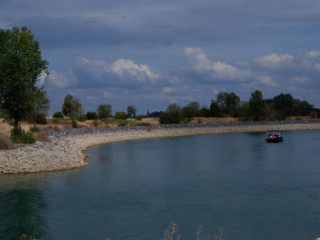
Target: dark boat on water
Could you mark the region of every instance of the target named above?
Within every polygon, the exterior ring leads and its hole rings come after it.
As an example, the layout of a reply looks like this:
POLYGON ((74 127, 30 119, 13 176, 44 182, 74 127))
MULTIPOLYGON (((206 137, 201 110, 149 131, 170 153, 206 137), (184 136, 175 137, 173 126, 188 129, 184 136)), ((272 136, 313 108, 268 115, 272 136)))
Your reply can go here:
POLYGON ((273 130, 269 131, 265 139, 265 142, 275 143, 280 142, 284 141, 283 140, 282 132, 278 130, 273 130))

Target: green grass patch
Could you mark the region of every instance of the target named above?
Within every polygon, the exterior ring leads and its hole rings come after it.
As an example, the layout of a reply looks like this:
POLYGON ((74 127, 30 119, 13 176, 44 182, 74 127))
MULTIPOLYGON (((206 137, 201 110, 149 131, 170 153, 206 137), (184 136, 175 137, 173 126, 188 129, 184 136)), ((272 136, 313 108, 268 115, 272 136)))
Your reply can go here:
POLYGON ((14 143, 18 143, 29 144, 35 143, 36 140, 35 139, 32 132, 29 131, 27 132, 20 128, 16 129, 13 129, 11 132, 11 136, 10 138, 14 143))

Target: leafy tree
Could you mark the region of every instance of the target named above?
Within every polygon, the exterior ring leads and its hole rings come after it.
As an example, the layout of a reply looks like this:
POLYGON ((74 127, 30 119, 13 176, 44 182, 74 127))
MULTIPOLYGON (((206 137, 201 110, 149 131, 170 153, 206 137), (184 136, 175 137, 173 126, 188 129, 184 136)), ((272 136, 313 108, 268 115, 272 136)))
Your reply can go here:
POLYGON ((217 96, 216 103, 220 111, 220 112, 225 113, 231 116, 235 116, 238 114, 240 106, 240 98, 235 93, 231 92, 232 93, 224 92, 220 92, 217 96))
POLYGON ((129 118, 135 117, 136 115, 136 108, 132 105, 131 105, 127 107, 127 114, 129 118))
POLYGON ((249 101, 249 103, 250 115, 253 116, 254 121, 257 121, 266 114, 267 109, 267 105, 263 98, 262 92, 259 90, 254 91, 256 92, 251 93, 251 97, 249 101))
POLYGON ((35 40, 32 32, 25 27, 19 28, 15 27, 10 30, 4 30, 0 29, 0 108, 4 110, 8 117, 14 120, 14 132, 19 129, 19 122, 23 120, 35 110, 36 95, 38 91, 35 85, 38 77, 42 71, 46 71, 48 62, 42 59, 39 42, 35 40))
POLYGON ((190 102, 186 107, 182 108, 181 112, 181 116, 183 120, 187 119, 188 122, 192 120, 192 118, 196 117, 200 115, 200 106, 198 102, 190 102))
POLYGON ((100 105, 99 105, 97 109, 98 115, 101 119, 105 120, 110 117, 111 117, 112 111, 112 106, 109 104, 102 104, 100 105))
POLYGON ((79 99, 72 96, 73 95, 68 94, 65 98, 63 103, 62 110, 63 114, 66 116, 70 117, 72 120, 73 127, 77 127, 76 121, 75 119, 80 116, 82 115, 83 111, 82 105, 79 99))
POLYGON ((210 112, 213 117, 218 117, 220 114, 220 109, 216 101, 212 100, 211 101, 210 108, 210 112))
POLYGON ((219 92, 218 96, 217 94, 216 102, 219 108, 222 112, 225 112, 226 110, 226 100, 228 93, 224 92, 219 92))
POLYGON ((235 94, 236 93, 231 92, 226 94, 225 102, 226 112, 231 116, 237 116, 239 111, 240 105, 240 97, 235 94))
POLYGON ((169 104, 166 111, 167 112, 161 113, 160 118, 159 120, 161 124, 180 124, 182 120, 181 115, 181 107, 175 103, 171 104, 169 104))
POLYGON ((117 119, 123 119, 123 120, 127 119, 128 115, 124 112, 116 112, 115 117, 117 119))

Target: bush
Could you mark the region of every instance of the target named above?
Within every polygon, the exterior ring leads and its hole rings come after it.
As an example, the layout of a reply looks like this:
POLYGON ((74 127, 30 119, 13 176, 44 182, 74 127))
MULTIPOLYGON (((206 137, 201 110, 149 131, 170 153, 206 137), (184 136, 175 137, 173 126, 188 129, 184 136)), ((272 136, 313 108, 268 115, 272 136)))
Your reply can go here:
POLYGON ((40 128, 35 125, 32 127, 30 127, 30 131, 33 132, 38 132, 36 133, 41 132, 41 128, 40 128))
POLYGON ((123 120, 125 121, 119 121, 118 123, 118 127, 123 127, 127 126, 128 122, 129 121, 123 120))
POLYGON ((14 146, 8 137, 4 136, 5 135, 0 134, 0 150, 3 150, 12 149, 14 146))
POLYGON ((11 132, 11 137, 10 137, 13 142, 18 143, 30 144, 35 143, 35 139, 31 131, 27 132, 25 132, 21 127, 17 129, 13 129, 11 132))
POLYGON ((160 121, 160 124, 180 124, 182 121, 181 117, 179 112, 167 113, 169 112, 163 112, 165 113, 161 113, 159 121, 160 121))
POLYGON ((115 119, 121 119, 125 120, 129 117, 128 116, 125 112, 116 112, 115 117, 115 119))
POLYGON ((53 118, 63 118, 63 113, 61 112, 56 112, 53 114, 53 118))
POLYGON ((81 116, 77 117, 77 120, 81 122, 83 122, 87 120, 87 116, 85 115, 79 115, 81 116))
POLYGON ((136 117, 135 120, 140 121, 143 119, 143 115, 140 115, 136 117))
POLYGON ((39 113, 37 114, 35 119, 37 124, 47 124, 47 119, 45 114, 39 113))
POLYGON ((99 118, 97 113, 95 112, 87 112, 86 116, 88 120, 97 120, 99 118))

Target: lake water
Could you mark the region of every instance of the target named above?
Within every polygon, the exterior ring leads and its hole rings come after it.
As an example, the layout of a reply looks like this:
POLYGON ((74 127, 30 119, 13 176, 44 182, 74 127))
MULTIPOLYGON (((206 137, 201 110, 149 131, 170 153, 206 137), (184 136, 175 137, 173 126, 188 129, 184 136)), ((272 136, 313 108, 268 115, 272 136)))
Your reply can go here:
POLYGON ((195 239, 195 232, 198 226, 202 225, 205 231, 213 235, 221 227, 225 233, 223 240, 248 239, 261 240, 306 239, 313 232, 320 233, 320 131, 298 131, 284 133, 284 143, 270 144, 264 142, 265 133, 211 135, 123 142, 92 147, 86 153, 93 156, 88 159, 93 164, 82 169, 53 173, 12 176, 0 176, 0 240, 18 239, 23 233, 45 240, 101 240, 109 237, 113 240, 160 240, 171 221, 177 223, 182 240, 195 239))

